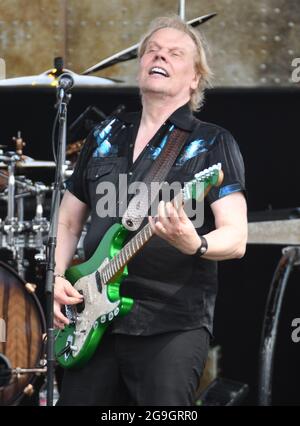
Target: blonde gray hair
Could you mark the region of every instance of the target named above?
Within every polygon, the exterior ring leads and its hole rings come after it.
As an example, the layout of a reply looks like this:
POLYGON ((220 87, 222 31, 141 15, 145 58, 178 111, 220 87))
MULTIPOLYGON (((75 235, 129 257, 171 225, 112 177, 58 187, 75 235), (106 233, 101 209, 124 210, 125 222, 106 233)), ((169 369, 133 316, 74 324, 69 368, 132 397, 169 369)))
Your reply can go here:
POLYGON ((207 45, 202 35, 179 17, 175 15, 170 17, 162 17, 154 19, 150 24, 148 31, 144 36, 140 42, 138 52, 138 57, 140 60, 145 52, 148 41, 155 32, 161 29, 170 28, 178 30, 188 35, 194 43, 196 50, 195 61, 194 59, 196 73, 200 77, 199 80, 198 86, 191 94, 189 105, 192 111, 199 111, 204 101, 204 92, 205 88, 211 86, 212 75, 213 75, 207 61, 207 45))

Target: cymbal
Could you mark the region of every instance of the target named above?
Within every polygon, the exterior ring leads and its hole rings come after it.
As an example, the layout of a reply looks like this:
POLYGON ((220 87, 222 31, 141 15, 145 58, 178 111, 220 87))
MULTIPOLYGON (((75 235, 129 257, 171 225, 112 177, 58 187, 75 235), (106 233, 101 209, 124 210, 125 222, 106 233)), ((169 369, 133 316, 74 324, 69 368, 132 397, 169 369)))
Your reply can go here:
MULTIPOLYGON (((0 80, 0 87, 20 87, 57 88, 59 75, 56 74, 56 69, 51 69, 39 75, 25 76, 0 80)), ((104 78, 93 76, 85 76, 77 74, 67 69, 64 69, 63 72, 69 73, 73 77, 74 81, 74 87, 83 88, 100 86, 109 85, 115 84, 114 81, 108 78, 104 78)))
MULTIPOLYGON (((84 75, 88 75, 106 68, 118 63, 128 61, 137 58, 138 52, 139 43, 137 43, 109 57, 104 59, 95 65, 85 70, 82 74, 84 75)), ((204 15, 200 17, 194 18, 186 23, 192 26, 192 27, 196 27, 204 23, 217 15, 217 13, 209 13, 211 14, 204 15)))

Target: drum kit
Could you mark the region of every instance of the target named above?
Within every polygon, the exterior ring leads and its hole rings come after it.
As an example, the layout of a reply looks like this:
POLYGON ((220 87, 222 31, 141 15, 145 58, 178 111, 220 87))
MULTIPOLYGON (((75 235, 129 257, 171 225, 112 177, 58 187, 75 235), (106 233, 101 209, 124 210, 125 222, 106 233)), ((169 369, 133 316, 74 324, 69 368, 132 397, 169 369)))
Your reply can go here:
POLYGON ((13 139, 16 145, 15 149, 11 151, 5 151, 5 146, 1 146, 0 153, 0 172, 1 182, 0 203, 5 206, 6 214, 4 218, 0 219, 0 251, 2 260, 9 254, 12 267, 7 263, 0 261, 0 318, 4 320, 5 328, 6 342, 0 342, 0 405, 10 405, 18 403, 24 394, 29 395, 34 391, 33 385, 38 373, 44 372, 43 359, 43 335, 46 329, 43 311, 38 298, 35 293, 36 286, 25 281, 26 270, 29 263, 24 257, 28 249, 35 252, 37 262, 45 261, 45 242, 49 228, 49 222, 44 215, 43 210, 46 194, 51 191, 51 187, 39 182, 34 182, 26 177, 28 170, 55 167, 55 162, 44 162, 36 161, 23 155, 24 143, 20 133, 13 139), (34 197, 36 206, 34 216, 29 220, 25 220, 26 200, 34 197))
MULTIPOLYGON (((42 268, 46 260, 46 246, 50 224, 44 208, 45 204, 53 190, 52 185, 47 185, 40 181, 33 181, 27 177, 32 171, 42 175, 49 169, 54 170, 56 166, 53 161, 37 161, 23 154, 23 148, 25 144, 20 133, 13 139, 15 150, 6 150, 3 144, 0 149, 0 205, 5 213, 0 221, 0 317, 5 325, 6 341, 0 343, 0 405, 16 405, 25 395, 30 396, 35 392, 34 385, 40 375, 44 376, 46 371, 44 355, 45 353, 43 340, 46 330, 45 319, 41 301, 36 292, 37 285, 27 282, 30 267, 32 267, 32 257, 35 264, 35 271, 42 268), (28 201, 35 206, 33 216, 28 218, 28 201), (3 263, 2 258, 8 261, 3 263)), ((71 161, 66 161, 65 176, 72 174, 71 161)), ((38 277, 31 275, 30 280, 38 281, 38 277)), ((79 246, 79 253, 83 252, 79 246)), ((41 269, 39 275, 43 275, 41 269)))
MULTIPOLYGON (((53 184, 48 185, 40 181, 34 181, 28 177, 33 173, 39 177, 52 170, 54 172, 56 165, 53 161, 39 161, 27 156, 23 152, 25 144, 19 131, 17 137, 13 138, 14 149, 10 150, 4 145, 0 145, 0 206, 1 210, 0 229, 0 312, 1 325, 5 324, 5 339, 1 338, 0 330, 0 405, 16 405, 27 399, 37 394, 37 387, 45 380, 46 368, 44 337, 46 332, 45 319, 43 305, 43 290, 44 268, 46 260, 46 246, 48 238, 50 223, 45 206, 49 205, 49 198, 53 190, 53 184)), ((67 157, 74 159, 83 144, 83 140, 70 145, 66 151, 67 157)), ((65 169, 65 179, 73 173, 73 162, 67 159, 65 169)), ((82 237, 74 261, 79 262, 83 255, 82 244, 82 237)))

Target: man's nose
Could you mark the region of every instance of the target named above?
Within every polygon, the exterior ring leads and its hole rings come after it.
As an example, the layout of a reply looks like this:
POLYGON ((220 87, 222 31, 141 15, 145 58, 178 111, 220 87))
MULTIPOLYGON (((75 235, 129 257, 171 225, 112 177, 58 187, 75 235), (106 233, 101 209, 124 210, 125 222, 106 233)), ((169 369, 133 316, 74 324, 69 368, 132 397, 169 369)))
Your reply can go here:
POLYGON ((155 57, 155 59, 160 59, 164 61, 166 61, 166 52, 162 50, 158 51, 157 50, 155 57))

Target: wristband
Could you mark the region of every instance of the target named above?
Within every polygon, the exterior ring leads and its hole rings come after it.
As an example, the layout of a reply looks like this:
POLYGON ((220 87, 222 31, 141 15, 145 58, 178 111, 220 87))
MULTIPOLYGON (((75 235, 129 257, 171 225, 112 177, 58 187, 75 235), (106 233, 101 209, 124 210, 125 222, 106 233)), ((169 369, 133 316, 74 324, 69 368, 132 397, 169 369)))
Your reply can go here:
POLYGON ((53 273, 55 274, 53 274, 55 278, 58 277, 65 279, 66 279, 65 275, 63 274, 53 273))
POLYGON ((198 248, 195 254, 197 256, 203 256, 206 252, 208 248, 208 244, 206 238, 202 236, 199 236, 201 240, 201 244, 198 248))

